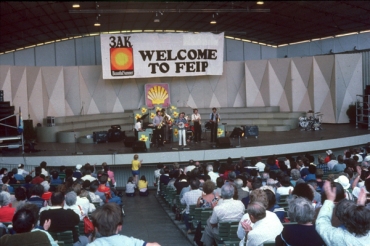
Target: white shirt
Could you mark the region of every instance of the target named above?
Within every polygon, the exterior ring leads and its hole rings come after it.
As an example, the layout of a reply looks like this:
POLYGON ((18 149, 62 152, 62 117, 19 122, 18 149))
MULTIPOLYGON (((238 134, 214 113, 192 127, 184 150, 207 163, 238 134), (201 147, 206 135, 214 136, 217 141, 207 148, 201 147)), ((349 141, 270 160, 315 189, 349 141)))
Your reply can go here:
POLYGON ((259 162, 254 166, 257 167, 259 170, 259 172, 263 172, 265 168, 266 165, 264 163, 260 162, 259 162))
POLYGON ((195 120, 199 120, 199 124, 201 124, 201 117, 199 113, 197 114, 193 113, 192 115, 192 119, 193 123, 195 120))
POLYGON ((327 164, 329 170, 332 170, 335 165, 339 163, 338 162, 337 160, 330 160, 327 164))
POLYGON ((86 175, 82 177, 81 180, 86 181, 84 180, 89 180, 91 182, 96 181, 94 180, 98 180, 96 178, 90 175, 86 175))
POLYGON ((191 172, 195 167, 195 165, 190 165, 186 167, 184 171, 185 174, 187 174, 187 172, 191 172))
POLYGON ((141 122, 136 122, 135 126, 135 130, 137 131, 141 130, 142 126, 141 122))
POLYGON ((66 203, 63 207, 63 209, 68 210, 66 209, 70 209, 73 210, 79 217, 81 222, 83 218, 83 217, 88 214, 82 214, 80 208, 79 209, 78 205, 75 204, 71 206, 68 206, 66 203))
POLYGON ((209 172, 208 173, 208 174, 213 182, 216 184, 216 181, 219 176, 219 174, 212 171, 211 171, 209 172))
POLYGON ((220 222, 227 222, 240 221, 240 220, 244 214, 245 210, 245 206, 244 205, 241 201, 237 200, 235 200, 231 198, 232 199, 223 199, 223 201, 215 206, 209 222, 212 224, 216 224, 220 222))
POLYGON ((104 203, 104 201, 97 195, 91 192, 89 192, 89 196, 90 196, 92 202, 95 203, 99 203, 101 207, 104 203))
POLYGON ((192 205, 196 205, 199 197, 202 195, 202 191, 198 189, 194 190, 191 190, 185 193, 182 199, 181 200, 181 204, 186 204, 186 213, 189 214, 189 206, 192 205))
POLYGON ((287 187, 278 187, 276 191, 276 193, 279 193, 281 195, 289 195, 289 190, 292 190, 292 192, 294 188, 291 186, 287 187))
POLYGON ((43 174, 45 176, 49 176, 48 170, 47 172, 43 167, 41 170, 41 174, 43 174))
POLYGON ((25 169, 18 169, 18 174, 21 175, 25 176, 29 175, 29 172, 24 170, 25 169))
POLYGON ((96 210, 95 206, 92 203, 91 206, 89 200, 85 197, 82 198, 78 196, 77 197, 76 205, 79 205, 83 211, 84 214, 87 215, 88 215, 89 212, 92 212, 96 210))
POLYGON ((370 154, 368 154, 364 159, 364 161, 369 162, 370 160, 370 154))
MULTIPOLYGON (((283 226, 275 213, 266 210, 266 217, 256 222, 251 224, 252 230, 248 233, 247 240, 247 246, 252 246, 263 245, 263 243, 270 240, 275 241, 275 237, 281 233, 283 229, 283 226)), ((237 234, 240 239, 243 239, 245 236, 245 232, 240 222, 238 228, 237 234)), ((250 219, 249 214, 245 214, 240 221, 243 221, 247 219, 250 219)))

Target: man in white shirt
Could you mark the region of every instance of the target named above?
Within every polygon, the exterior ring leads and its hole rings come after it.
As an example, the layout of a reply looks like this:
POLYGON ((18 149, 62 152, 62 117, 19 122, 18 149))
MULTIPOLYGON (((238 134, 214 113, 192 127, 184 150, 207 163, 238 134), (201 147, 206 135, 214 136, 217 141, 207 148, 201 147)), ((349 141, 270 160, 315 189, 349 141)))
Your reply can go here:
POLYGON ((218 245, 222 243, 219 236, 218 223, 223 222, 229 222, 240 221, 244 213, 245 207, 241 201, 233 199, 234 191, 234 186, 229 183, 225 183, 221 189, 221 195, 223 199, 223 202, 214 207, 211 217, 207 221, 207 225, 203 233, 201 240, 205 246, 213 246, 213 241, 214 239, 218 245))
POLYGON ((263 172, 265 168, 266 165, 262 162, 260 157, 256 158, 253 158, 251 161, 251 165, 257 168, 258 168, 259 172, 263 172))
POLYGON ((84 181, 89 180, 91 182, 96 181, 94 180, 98 180, 96 178, 91 175, 91 170, 86 170, 85 173, 85 175, 80 179, 84 181))
POLYGON ((184 172, 186 175, 189 171, 190 172, 196 167, 193 160, 191 160, 193 159, 189 160, 189 165, 185 168, 184 172))
POLYGON ((253 202, 248 205, 247 214, 243 217, 240 223, 237 234, 239 238, 246 241, 246 246, 250 246, 263 245, 264 242, 269 241, 275 241, 275 237, 281 233, 283 229, 283 226, 278 218, 275 213, 266 210, 263 204, 259 202, 253 202), (246 218, 248 214, 249 219, 246 218), (239 228, 243 229, 241 230, 239 228))
POLYGON ((330 161, 327 163, 329 171, 330 170, 332 170, 335 165, 338 164, 338 160, 337 162, 336 157, 334 154, 331 154, 330 157, 330 161))
POLYGON ((198 114, 198 109, 193 109, 192 119, 191 119, 194 125, 194 143, 201 142, 201 117, 199 113, 198 114))
POLYGON ((219 176, 219 174, 214 172, 213 170, 213 166, 212 165, 208 165, 207 168, 208 174, 213 182, 216 184, 216 181, 219 176))
POLYGON ((192 205, 196 205, 199 197, 202 195, 202 191, 200 189, 199 191, 200 182, 198 179, 194 179, 190 181, 190 191, 186 192, 181 200, 181 204, 186 204, 186 210, 184 214, 183 215, 185 225, 188 233, 192 233, 189 221, 189 206, 192 205))

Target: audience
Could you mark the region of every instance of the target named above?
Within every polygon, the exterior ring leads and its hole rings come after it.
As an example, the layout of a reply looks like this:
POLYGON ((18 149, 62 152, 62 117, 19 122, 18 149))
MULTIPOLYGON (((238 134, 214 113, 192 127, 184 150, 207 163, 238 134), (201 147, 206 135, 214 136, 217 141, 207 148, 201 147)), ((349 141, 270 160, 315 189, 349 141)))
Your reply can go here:
POLYGON ((190 182, 190 191, 188 191, 184 194, 182 199, 181 200, 181 204, 186 204, 186 210, 184 214, 183 213, 183 218, 186 228, 188 234, 192 233, 191 226, 189 222, 189 221, 191 218, 189 216, 189 206, 192 205, 196 205, 199 197, 202 195, 202 191, 199 189, 200 183, 199 179, 195 178, 197 179, 192 179, 190 182))
POLYGON ((142 175, 138 183, 139 195, 142 196, 148 196, 149 194, 148 187, 148 183, 146 179, 145 175, 142 175))
POLYGON ((11 206, 11 198, 9 193, 5 191, 1 191, 3 192, 0 192, 0 222, 8 222, 12 221, 15 212, 15 208, 11 206))
POLYGON ((44 187, 38 183, 31 188, 31 195, 27 202, 31 203, 36 204, 39 208, 40 209, 46 205, 45 202, 45 200, 41 198, 44 192, 44 187))
POLYGON ((134 179, 131 175, 128 180, 126 184, 126 196, 129 197, 134 197, 135 195, 136 183, 135 185, 134 179))
POLYGON ((213 181, 209 180, 208 180, 204 182, 203 187, 203 194, 198 198, 197 203, 197 207, 206 208, 211 208, 215 207, 220 199, 220 197, 216 194, 214 192, 215 188, 215 184, 213 181))

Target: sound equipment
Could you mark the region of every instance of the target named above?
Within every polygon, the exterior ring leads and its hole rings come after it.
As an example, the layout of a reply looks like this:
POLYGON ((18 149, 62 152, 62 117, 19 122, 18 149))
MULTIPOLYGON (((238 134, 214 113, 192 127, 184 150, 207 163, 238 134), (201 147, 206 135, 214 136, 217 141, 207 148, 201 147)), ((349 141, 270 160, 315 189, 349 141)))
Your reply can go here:
POLYGON ((4 102, 4 91, 2 90, 0 90, 0 102, 4 102))
POLYGON ((0 102, 0 123, 4 124, 4 125, 0 125, 0 137, 18 136, 18 132, 17 128, 13 128, 4 126, 5 125, 9 125, 12 126, 17 127, 17 118, 14 114, 13 116, 15 110, 14 106, 10 106, 10 102, 8 101, 6 102, 0 102))
POLYGON ((55 117, 51 116, 48 116, 46 120, 46 122, 48 127, 55 126, 55 117))
POLYGON ((133 152, 147 152, 147 148, 145 142, 143 141, 137 141, 133 144, 132 149, 133 147, 133 152))
POLYGON ((121 126, 119 125, 111 125, 111 129, 117 129, 121 130, 121 126))
POLYGON ((108 142, 117 142, 122 140, 123 139, 123 135, 120 129, 121 128, 112 128, 108 130, 108 142))
POLYGON ((93 132, 93 137, 94 143, 106 143, 108 140, 108 136, 107 138, 108 132, 106 131, 101 131, 97 132, 93 132))
POLYGON ((230 148, 231 145, 230 140, 229 138, 225 137, 219 137, 221 138, 217 138, 216 142, 216 146, 219 148, 230 148))
POLYGON ((259 129, 258 126, 254 125, 250 126, 245 126, 245 130, 244 135, 246 138, 249 137, 253 137, 258 138, 259 133, 259 129))
POLYGON ((238 138, 240 136, 241 138, 243 131, 241 128, 237 127, 235 127, 229 137, 230 138, 238 138))
POLYGON ((126 136, 126 137, 123 142, 124 142, 125 147, 133 147, 134 144, 137 140, 138 139, 134 136, 126 136))

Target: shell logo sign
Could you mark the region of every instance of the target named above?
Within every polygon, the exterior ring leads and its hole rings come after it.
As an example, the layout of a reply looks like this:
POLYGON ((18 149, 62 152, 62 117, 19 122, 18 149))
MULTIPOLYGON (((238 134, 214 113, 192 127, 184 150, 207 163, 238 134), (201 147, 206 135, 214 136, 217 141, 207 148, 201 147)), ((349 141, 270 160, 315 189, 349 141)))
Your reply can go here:
POLYGON ((146 84, 145 86, 146 100, 146 104, 148 107, 152 107, 155 105, 162 105, 162 107, 168 107, 170 104, 169 85, 165 83, 161 83, 157 84, 146 84))

